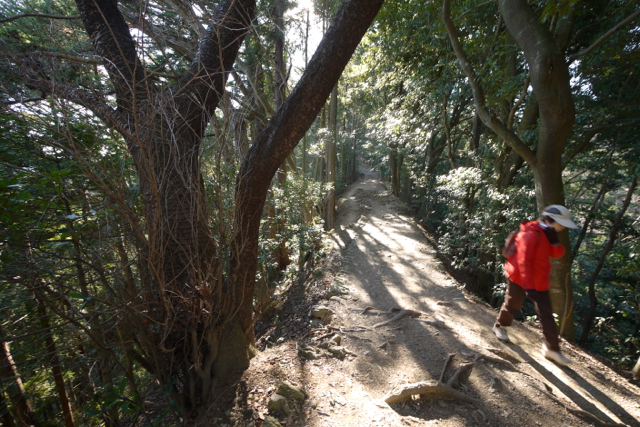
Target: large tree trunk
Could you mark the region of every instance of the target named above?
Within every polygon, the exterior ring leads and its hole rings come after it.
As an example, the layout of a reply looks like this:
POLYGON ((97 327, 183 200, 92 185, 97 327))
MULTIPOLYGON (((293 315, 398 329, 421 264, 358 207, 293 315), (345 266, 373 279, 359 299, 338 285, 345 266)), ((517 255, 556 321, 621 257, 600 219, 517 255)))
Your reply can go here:
POLYGON ((231 351, 241 328, 233 323, 233 300, 223 288, 219 257, 210 226, 210 217, 200 169, 200 144, 211 115, 221 99, 226 79, 252 19, 255 0, 225 0, 221 2, 189 70, 168 90, 160 91, 146 75, 135 50, 135 44, 113 0, 77 0, 78 8, 98 55, 102 58, 116 90, 118 109, 109 116, 111 124, 123 134, 136 165, 145 212, 144 229, 139 228, 140 239, 146 240, 146 250, 141 256, 152 273, 149 282, 135 293, 136 299, 127 303, 132 325, 131 334, 147 348, 141 349, 154 373, 163 384, 175 383, 174 391, 179 404, 192 407, 207 400, 215 384, 214 379, 226 375, 233 367, 242 368, 247 367, 249 356, 246 351, 225 359, 223 351, 231 351), (145 323, 136 319, 142 312, 146 318, 145 323))
POLYGON ((115 90, 117 108, 78 91, 65 91, 51 81, 45 89, 89 108, 108 125, 123 135, 136 166, 145 215, 143 225, 131 214, 132 228, 145 249, 139 258, 142 280, 129 292, 134 298, 126 302, 124 314, 131 325, 129 339, 138 343, 134 357, 164 385, 172 384, 175 398, 179 405, 195 408, 207 400, 218 381, 246 368, 253 351, 253 304, 260 219, 269 185, 275 174, 314 120, 384 0, 349 0, 344 2, 298 85, 272 118, 256 136, 237 177, 233 234, 227 276, 223 275, 221 259, 227 255, 219 253, 209 222, 210 218, 200 167, 200 142, 224 91, 226 79, 253 18, 255 0, 221 0, 189 68, 171 88, 160 89, 146 71, 136 51, 136 43, 114 0, 75 0, 97 56, 101 58, 115 90))
MULTIPOLYGON (((476 109, 484 124, 491 129, 520 155, 524 160, 528 162, 534 173, 537 202, 540 210, 551 204, 565 204, 564 195, 561 156, 575 119, 575 112, 571 91, 568 67, 563 55, 558 48, 551 33, 539 23, 539 18, 525 0, 499 0, 502 15, 509 31, 523 51, 530 69, 531 83, 539 109, 540 124, 536 151, 531 150, 513 131, 510 127, 492 114, 485 104, 484 94, 470 62, 460 43, 454 23, 450 16, 450 0, 443 0, 443 9, 442 16, 459 63, 471 85, 476 109)), ((564 257, 558 260, 552 260, 551 289, 553 311, 559 315, 561 333, 571 341, 574 337, 573 310, 573 297, 570 275, 570 263, 571 257, 568 234, 565 230, 560 235, 560 241, 567 249, 564 257)))
MULTIPOLYGON (((531 165, 534 173, 537 203, 540 211, 550 204, 565 204, 564 189, 562 177, 562 154, 575 120, 575 110, 571 91, 568 67, 563 54, 558 48, 550 31, 540 24, 538 17, 525 0, 500 0, 500 9, 508 29, 523 51, 530 69, 531 82, 539 109, 539 130, 535 164, 531 165)), ((564 231, 560 235, 560 241, 566 249, 565 255, 560 259, 552 261, 551 285, 550 289, 553 311, 559 315, 561 333, 571 341, 574 337, 573 308, 573 296, 570 273, 571 257, 568 232, 564 231)))
POLYGON ((330 134, 326 142, 327 176, 327 183, 332 186, 329 190, 325 202, 325 230, 333 230, 335 221, 335 205, 336 165, 336 153, 337 131, 337 105, 338 99, 337 95, 338 91, 337 82, 331 92, 330 102, 329 123, 329 128, 330 134))
POLYGON ((352 54, 382 5, 383 0, 346 0, 339 10, 300 80, 289 96, 254 141, 240 169, 236 183, 236 209, 229 281, 238 303, 237 317, 245 333, 245 346, 253 342, 253 295, 257 262, 258 238, 261 214, 268 188, 268 183, 284 160, 300 140, 317 116, 352 54))

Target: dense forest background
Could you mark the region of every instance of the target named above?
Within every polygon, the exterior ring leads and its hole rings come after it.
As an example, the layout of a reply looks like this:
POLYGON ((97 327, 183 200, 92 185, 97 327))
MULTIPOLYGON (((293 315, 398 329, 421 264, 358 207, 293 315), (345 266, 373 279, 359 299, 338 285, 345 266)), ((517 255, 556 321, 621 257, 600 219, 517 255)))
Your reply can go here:
MULTIPOLYGON (((640 350, 640 205, 637 193, 640 115, 640 11, 632 1, 529 1, 387 2, 376 16, 381 0, 318 0, 304 8, 283 0, 253 1, 34 1, 6 0, 0 3, 0 342, 0 414, 4 425, 120 425, 124 422, 158 424, 203 405, 228 373, 244 370, 253 352, 253 323, 323 251, 323 233, 333 228, 336 193, 355 180, 358 157, 381 170, 393 193, 415 208, 417 219, 437 237, 440 250, 469 289, 497 307, 504 293, 501 248, 506 235, 549 203, 566 204, 581 228, 561 235, 568 254, 554 265, 553 293, 563 336, 629 370, 640 350), (325 36, 315 54, 309 42, 314 31, 325 36)), ((524 316, 534 316, 532 307, 525 307, 524 316)))

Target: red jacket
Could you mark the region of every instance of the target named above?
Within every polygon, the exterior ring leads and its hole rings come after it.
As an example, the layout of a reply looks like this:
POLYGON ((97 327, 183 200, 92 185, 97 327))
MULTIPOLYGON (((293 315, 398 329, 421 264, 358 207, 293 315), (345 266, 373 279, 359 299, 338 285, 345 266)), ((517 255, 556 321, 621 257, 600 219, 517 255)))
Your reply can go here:
POLYGON ((562 244, 554 245, 550 244, 542 228, 537 221, 531 221, 520 224, 520 231, 515 238, 516 252, 513 256, 509 257, 505 264, 505 268, 507 276, 510 280, 525 289, 534 289, 537 291, 547 291, 549 288, 549 276, 551 269, 549 258, 561 258, 564 254, 565 250, 562 244))

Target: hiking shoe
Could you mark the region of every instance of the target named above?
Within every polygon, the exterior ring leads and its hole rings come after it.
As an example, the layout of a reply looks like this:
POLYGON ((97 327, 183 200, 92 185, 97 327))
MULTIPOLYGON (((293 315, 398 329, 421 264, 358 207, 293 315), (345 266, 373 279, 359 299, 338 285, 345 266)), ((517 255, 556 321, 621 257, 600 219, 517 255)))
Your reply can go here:
POLYGON ((547 349, 546 345, 543 344, 542 351, 543 356, 547 359, 552 361, 562 366, 567 366, 573 362, 569 359, 563 355, 558 351, 554 351, 547 349))
POLYGON ((498 325, 494 325, 492 329, 496 337, 501 341, 505 342, 509 342, 510 340, 507 334, 506 330, 498 325))

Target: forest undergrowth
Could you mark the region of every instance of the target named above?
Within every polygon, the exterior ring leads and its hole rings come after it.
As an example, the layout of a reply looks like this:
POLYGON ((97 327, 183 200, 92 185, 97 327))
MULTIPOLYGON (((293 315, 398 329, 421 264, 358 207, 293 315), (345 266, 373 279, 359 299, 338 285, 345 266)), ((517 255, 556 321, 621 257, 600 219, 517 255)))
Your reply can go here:
POLYGON ((506 345, 495 339, 489 327, 496 312, 464 289, 464 284, 448 274, 422 229, 412 218, 412 211, 387 191, 372 170, 363 167, 361 178, 341 196, 337 227, 322 259, 306 271, 302 280, 292 285, 279 299, 270 317, 259 322, 258 354, 228 400, 229 410, 209 413, 198 420, 197 426, 346 426, 517 426, 549 426, 634 425, 640 422, 640 407, 635 398, 640 390, 623 372, 616 372, 575 346, 563 341, 563 350, 574 362, 569 369, 557 366, 540 356, 541 334, 535 322, 518 323, 510 330, 514 344, 506 345), (302 398, 283 397, 289 386, 301 390, 302 398))

